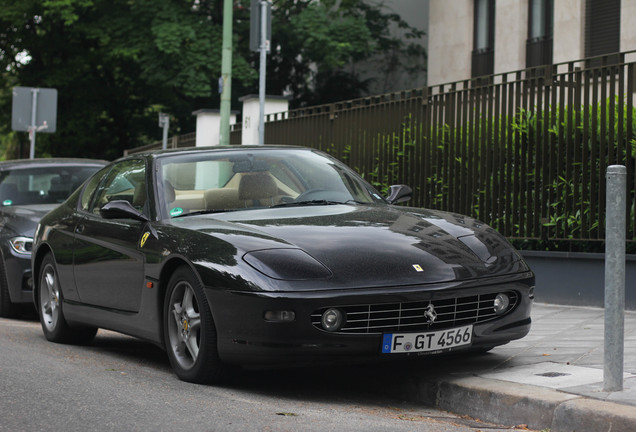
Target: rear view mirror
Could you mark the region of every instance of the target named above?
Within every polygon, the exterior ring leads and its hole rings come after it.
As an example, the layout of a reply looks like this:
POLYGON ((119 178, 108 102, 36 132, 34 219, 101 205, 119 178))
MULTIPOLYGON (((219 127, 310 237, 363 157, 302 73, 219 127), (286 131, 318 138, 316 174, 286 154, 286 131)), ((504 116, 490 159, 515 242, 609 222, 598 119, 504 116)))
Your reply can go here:
POLYGON ((115 219, 124 218, 133 219, 144 222, 148 221, 147 217, 136 209, 127 200, 115 200, 105 204, 105 205, 100 208, 100 215, 106 219, 115 219))
POLYGON ((412 198, 413 191, 409 186, 405 185, 392 185, 389 189, 389 196, 385 199, 391 204, 395 204, 408 201, 412 198))

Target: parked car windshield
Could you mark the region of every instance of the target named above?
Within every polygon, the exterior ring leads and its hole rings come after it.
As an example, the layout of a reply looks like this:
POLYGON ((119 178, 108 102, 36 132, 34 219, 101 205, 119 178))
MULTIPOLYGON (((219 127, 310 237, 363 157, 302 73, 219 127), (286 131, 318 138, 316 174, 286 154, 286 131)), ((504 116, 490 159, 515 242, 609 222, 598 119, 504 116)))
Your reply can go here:
POLYGON ((8 206, 42 204, 56 204, 62 202, 92 174, 98 170, 100 166, 47 166, 45 167, 14 169, 0 172, 0 206, 8 206))
POLYGON ((163 184, 164 198, 167 212, 173 217, 192 213, 226 211, 264 207, 314 205, 346 203, 379 203, 384 201, 375 190, 350 169, 333 158, 315 151, 300 149, 279 149, 246 151, 202 152, 159 158, 161 180, 163 184))

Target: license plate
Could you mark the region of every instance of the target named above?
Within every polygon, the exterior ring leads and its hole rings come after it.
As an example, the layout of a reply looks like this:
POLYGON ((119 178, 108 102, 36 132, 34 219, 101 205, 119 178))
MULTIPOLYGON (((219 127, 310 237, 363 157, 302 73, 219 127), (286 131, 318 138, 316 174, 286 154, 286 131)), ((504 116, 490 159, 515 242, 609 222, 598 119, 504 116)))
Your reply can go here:
POLYGON ((473 325, 469 325, 451 329, 419 333, 402 333, 384 334, 382 348, 382 353, 402 353, 417 352, 446 351, 458 347, 472 344, 473 325))

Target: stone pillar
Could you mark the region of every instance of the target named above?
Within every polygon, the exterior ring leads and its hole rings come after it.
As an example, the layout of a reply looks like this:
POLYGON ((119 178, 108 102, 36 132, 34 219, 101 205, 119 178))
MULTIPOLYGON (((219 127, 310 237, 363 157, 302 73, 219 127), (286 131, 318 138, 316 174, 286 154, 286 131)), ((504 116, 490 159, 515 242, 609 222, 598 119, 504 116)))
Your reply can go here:
MULTIPOLYGON (((221 118, 219 109, 201 109, 191 113, 197 117, 196 128, 196 146, 216 146, 220 144, 220 122, 221 118)), ((236 124, 236 113, 232 112, 230 116, 230 125, 236 124)))
MULTIPOLYGON (((242 139, 241 143, 244 145, 254 145, 258 144, 259 112, 259 95, 247 95, 239 99, 243 104, 242 116, 243 120, 242 129, 242 139)), ((280 113, 280 118, 284 118, 288 110, 289 102, 289 98, 282 96, 265 96, 265 115, 271 114, 280 113)))

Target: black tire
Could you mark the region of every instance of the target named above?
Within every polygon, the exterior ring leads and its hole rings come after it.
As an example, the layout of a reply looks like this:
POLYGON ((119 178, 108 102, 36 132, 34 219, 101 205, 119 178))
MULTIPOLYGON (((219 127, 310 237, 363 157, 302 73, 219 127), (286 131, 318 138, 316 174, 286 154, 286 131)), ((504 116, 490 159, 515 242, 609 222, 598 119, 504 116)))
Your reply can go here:
POLYGON ((55 262, 51 254, 47 254, 42 261, 39 274, 38 295, 38 312, 43 332, 47 340, 58 343, 82 344, 90 342, 96 336, 97 328, 91 327, 83 327, 70 326, 64 318, 63 309, 63 296, 57 273, 55 262))
POLYGON ((164 342, 172 368, 177 376, 184 381, 203 384, 217 383, 226 379, 227 369, 219 359, 217 347, 217 334, 210 307, 205 297, 201 283, 195 273, 189 267, 183 266, 176 269, 168 283, 165 296, 163 316, 164 342))
POLYGON ((20 307, 16 304, 11 301, 9 292, 8 283, 5 270, 4 262, 0 257, 0 317, 5 318, 14 318, 18 316, 20 312, 20 307))

